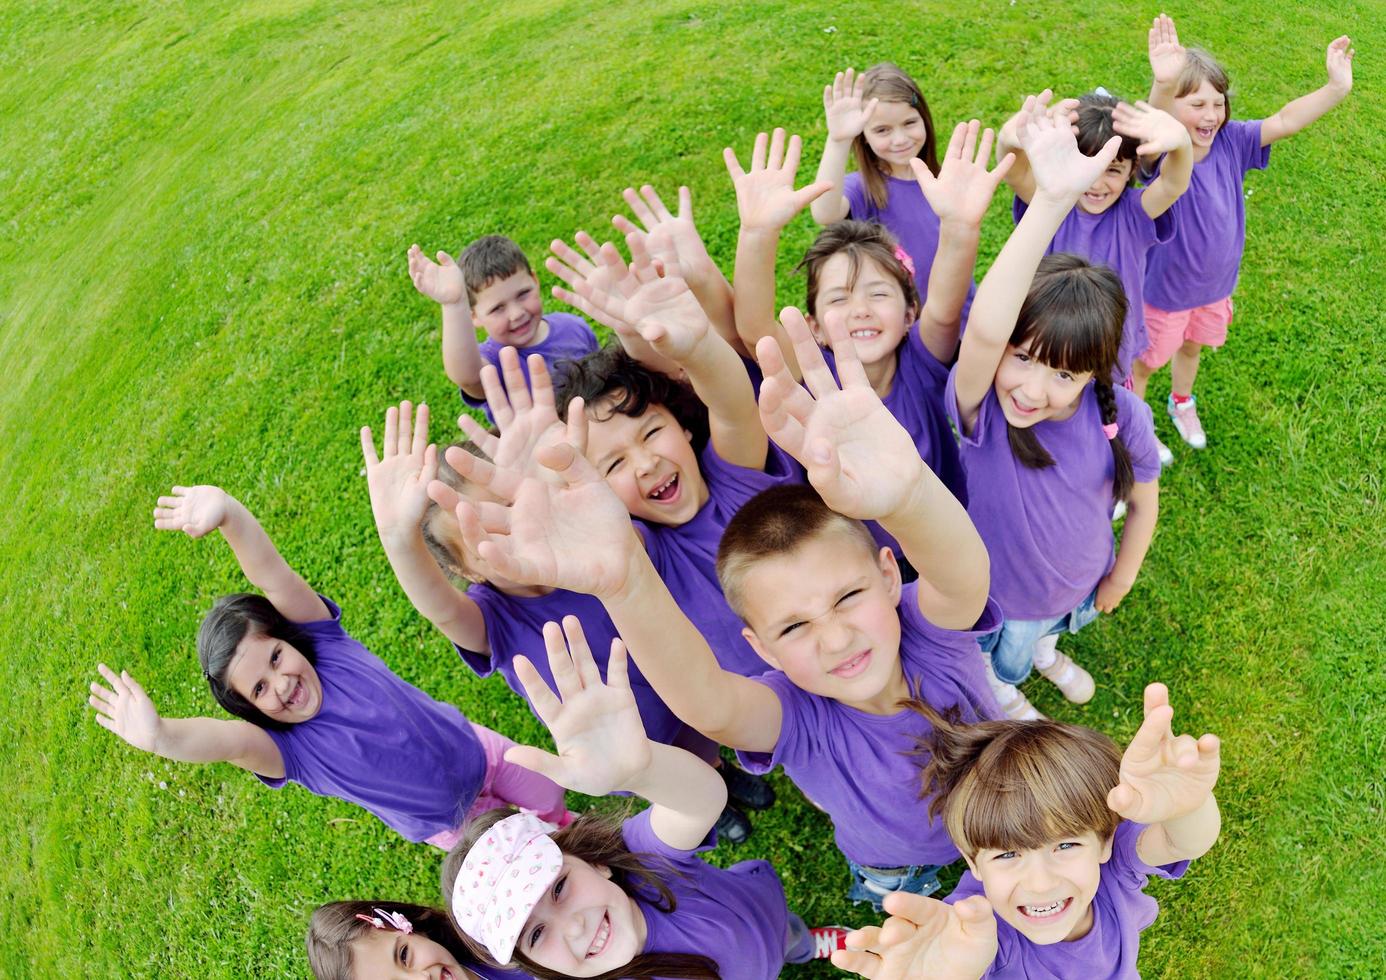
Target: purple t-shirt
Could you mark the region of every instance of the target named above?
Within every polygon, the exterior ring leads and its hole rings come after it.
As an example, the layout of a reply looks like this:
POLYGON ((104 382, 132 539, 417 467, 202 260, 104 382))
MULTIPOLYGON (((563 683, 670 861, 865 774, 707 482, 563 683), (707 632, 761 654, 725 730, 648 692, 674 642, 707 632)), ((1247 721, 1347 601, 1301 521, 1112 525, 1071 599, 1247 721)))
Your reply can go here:
MULTIPOLYGON (((1111 268, 1119 275, 1128 303, 1113 384, 1121 384, 1130 375, 1132 361, 1149 346, 1143 312, 1143 289, 1149 251, 1156 245, 1168 243, 1177 232, 1177 221, 1173 207, 1156 219, 1149 218, 1141 203, 1141 189, 1127 188, 1112 206, 1100 214, 1091 214, 1076 205, 1060 226, 1045 254, 1071 253, 1111 268)), ((1013 202, 1013 213, 1017 224, 1027 209, 1026 203, 1017 196, 1013 202)))
POLYGON ((677 527, 635 520, 649 556, 675 601, 706 639, 723 669, 745 676, 755 676, 770 669, 742 637, 743 622, 725 601, 715 570, 717 550, 725 528, 737 511, 755 495, 772 486, 801 479, 791 457, 769 441, 766 466, 761 471, 734 465, 720 458, 710 441, 699 455, 701 473, 708 489, 708 500, 689 522, 677 527))
POLYGON ((532 975, 517 969, 505 969, 491 966, 474 961, 459 964, 482 980, 533 980, 532 975))
POLYGON ((1235 288, 1245 243, 1244 176, 1251 169, 1265 169, 1268 165, 1271 146, 1261 146, 1261 121, 1227 121, 1216 135, 1206 157, 1194 165, 1189 189, 1171 206, 1179 224, 1172 241, 1151 250, 1145 282, 1145 301, 1158 309, 1170 311, 1186 310, 1206 305, 1230 296, 1235 288))
MULTIPOLYGON (((512 690, 529 701, 514 669, 515 656, 522 654, 528 657, 551 690, 556 688, 547 660, 542 630, 546 621, 560 622, 566 614, 578 617, 594 658, 605 678, 612 639, 619 635, 600 601, 589 595, 557 590, 542 596, 524 597, 507 595, 486 584, 472 585, 466 594, 481 608, 491 654, 469 651, 454 645, 461 658, 478 676, 485 677, 498 670, 512 690)), ((628 662, 630 684, 648 737, 655 742, 691 747, 694 742, 708 742, 673 715, 633 662, 628 662)))
MULTIPOLYGON (((1031 427, 1056 463, 1041 470, 1025 466, 1012 454, 1007 433, 1007 423, 993 386, 981 403, 972 437, 961 436, 961 456, 968 483, 968 513, 986 545, 991 561, 991 594, 1008 620, 1032 621, 1060 617, 1079 606, 1113 565, 1115 553, 1111 519, 1115 467, 1111 447, 1105 435, 1095 390, 1088 384, 1081 395, 1078 409, 1067 420, 1044 420, 1031 427)), ((1160 466, 1151 410, 1145 402, 1125 388, 1115 387, 1119 432, 1130 455, 1135 482, 1144 483, 1158 479, 1160 466)), ((964 431, 958 418, 955 369, 949 376, 946 406, 960 432, 964 431)))
MULTIPOLYGON (((1030 942, 1021 932, 997 916, 998 954, 985 976, 997 980, 1068 980, 1079 976, 1087 980, 1139 980, 1137 965, 1140 932, 1155 921, 1159 904, 1143 891, 1151 874, 1172 880, 1183 876, 1189 864, 1188 860, 1161 866, 1146 865, 1137 855, 1137 842, 1146 825, 1122 820, 1115 832, 1111 856, 1102 867, 1098 887, 1092 902, 1093 922, 1091 930, 1080 939, 1041 945, 1030 942)), ((984 892, 981 884, 970 871, 964 873, 956 889, 944 900, 948 905, 984 892)))
MULTIPOLYGON (((878 208, 872 199, 859 172, 845 174, 843 193, 848 202, 850 217, 856 220, 876 222, 885 226, 910 256, 914 264, 916 285, 921 305, 927 297, 929 276, 939 243, 940 220, 928 203, 915 180, 886 177, 887 197, 885 208, 878 208)), ((974 281, 970 286, 961 313, 961 322, 965 325, 976 288, 974 281)))
POLYGON ((646 953, 691 953, 709 956, 716 961, 722 980, 775 980, 785 963, 788 911, 782 885, 772 866, 764 860, 743 861, 725 869, 710 865, 695 855, 714 846, 712 833, 695 851, 678 850, 662 842, 653 831, 648 809, 625 821, 622 833, 628 850, 640 856, 650 855, 657 860, 645 862, 672 891, 677 905, 672 913, 661 911, 656 904, 657 894, 637 891, 634 896, 647 924, 646 953))
MULTIPOLYGON (((554 379, 556 389, 560 385, 562 373, 557 366, 560 361, 571 359, 576 360, 599 349, 599 344, 591 327, 582 317, 567 313, 555 312, 544 314, 543 319, 548 324, 548 335, 541 343, 518 349, 521 367, 527 382, 529 378, 527 359, 530 354, 540 354, 554 379)), ((482 360, 500 369, 500 353, 504 346, 489 338, 478 345, 482 360)), ((484 398, 474 399, 459 388, 462 399, 467 406, 483 409, 488 419, 492 416, 484 398)))
MULTIPOLYGON (((756 678, 778 695, 783 713, 781 733, 772 753, 737 752, 746 770, 764 774, 780 763, 792 781, 833 819, 837 848, 853 862, 876 867, 947 864, 960 857, 941 820, 928 818, 928 799, 919 799, 921 766, 927 761, 911 753, 930 728, 923 716, 908 708, 889 715, 873 715, 801 689, 778 670, 756 678)), ((901 622, 900 657, 906 679, 930 705, 941 711, 956 706, 967 722, 1001 717, 986 678, 976 638, 1001 626, 999 607, 989 600, 980 620, 968 631, 945 630, 928 622, 917 608, 918 582, 904 585, 898 610, 901 622)))
MULTIPOLYGON (((966 505, 966 486, 955 437, 948 420, 943 401, 949 369, 928 350, 922 339, 917 321, 896 350, 897 363, 891 389, 882 402, 913 439, 922 459, 959 501, 966 505)), ((898 556, 903 555, 898 542, 875 521, 866 521, 866 525, 879 545, 890 547, 898 556)), ((835 358, 831 350, 824 348, 824 358, 833 374, 837 378, 835 358)))
POLYGON ((486 771, 485 754, 468 721, 455 706, 439 702, 403 680, 341 628, 339 607, 324 597, 331 619, 297 625, 313 640, 315 667, 322 689, 322 705, 315 717, 282 730, 265 729, 283 756, 284 778, 258 777, 270 787, 279 788, 291 780, 316 794, 340 798, 361 805, 409 840, 418 842, 457 826, 480 791, 486 771))

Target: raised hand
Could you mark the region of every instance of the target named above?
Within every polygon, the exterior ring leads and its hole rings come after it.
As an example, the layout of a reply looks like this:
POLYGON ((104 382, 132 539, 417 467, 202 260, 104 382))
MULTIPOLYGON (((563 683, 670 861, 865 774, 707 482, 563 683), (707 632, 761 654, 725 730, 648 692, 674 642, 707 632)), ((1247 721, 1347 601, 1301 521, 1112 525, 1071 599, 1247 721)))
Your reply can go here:
POLYGON ((832 84, 824 86, 823 101, 829 139, 839 142, 849 142, 861 134, 880 99, 873 99, 863 105, 865 74, 857 75, 851 67, 844 72, 837 73, 832 84))
POLYGON ((1016 137, 1030 164, 1038 192, 1054 199, 1074 201, 1100 177, 1114 158, 1120 146, 1121 138, 1115 135, 1092 157, 1085 156, 1078 147, 1072 127, 1064 121, 1054 119, 1036 98, 1028 97, 1022 112, 1026 114, 1017 126, 1016 137))
POLYGON ((1148 53, 1154 81, 1159 86, 1172 86, 1183 68, 1186 58, 1186 50, 1179 42, 1174 21, 1163 13, 1155 18, 1148 34, 1148 53))
POLYGON ((979 226, 1000 183, 1015 162, 1015 155, 1009 152, 999 160, 995 168, 988 171, 994 137, 993 129, 982 130, 979 142, 978 135, 981 126, 978 119, 956 125, 940 166, 940 173, 936 178, 923 161, 916 159, 911 161, 916 179, 926 199, 941 221, 951 220, 979 226))
POLYGON ((1353 84, 1352 61, 1355 55, 1349 36, 1344 35, 1337 38, 1329 44, 1326 54, 1327 71, 1330 84, 1344 95, 1351 90, 1353 84))
POLYGON ((220 527, 227 518, 229 496, 219 487, 207 485, 189 487, 172 486, 171 496, 160 496, 153 514, 155 529, 181 531, 193 538, 199 538, 220 527))
POLYGON ((833 186, 830 181, 819 181, 795 191, 794 187, 801 154, 801 139, 796 135, 789 137, 787 144, 784 130, 776 128, 772 137, 763 132, 757 135, 752 152, 750 171, 743 170, 732 148, 724 148, 724 158, 735 189, 742 231, 777 231, 785 226, 801 211, 833 186))
POLYGON ((1174 736, 1171 725, 1173 714, 1165 685, 1157 683, 1146 686, 1144 694, 1144 721, 1123 755, 1120 766, 1120 782, 1108 794, 1108 805, 1123 818, 1146 824, 1162 823, 1193 812, 1206 802, 1217 780, 1220 763, 1220 741, 1215 735, 1206 734, 1197 739, 1187 734, 1174 736))
POLYGON ((629 240, 632 235, 645 238, 651 253, 662 254, 672 250, 677 256, 680 266, 686 269, 698 262, 710 261, 705 245, 694 224, 690 189, 684 185, 678 189, 678 215, 671 214, 652 185, 643 185, 638 193, 632 188, 625 188, 622 196, 640 224, 638 225, 623 215, 614 215, 611 222, 629 240))
POLYGON ((464 277, 461 269, 446 252, 438 251, 436 263, 425 256, 417 244, 412 244, 408 252, 408 267, 411 278, 417 290, 425 296, 442 305, 451 305, 465 302, 467 298, 464 277))
POLYGON ((545 260, 546 268, 569 287, 553 287, 555 297, 582 310, 585 314, 620 334, 629 334, 635 332, 627 322, 613 315, 607 306, 591 304, 578 286, 585 283, 585 290, 600 295, 612 294, 627 299, 640 284, 614 245, 608 242, 600 245, 584 231, 578 231, 574 237, 580 252, 559 239, 552 240, 550 248, 554 255, 545 260))
POLYGON ((991 904, 982 896, 972 896, 951 906, 933 898, 897 892, 885 897, 884 906, 891 915, 881 927, 863 928, 847 935, 848 949, 832 953, 833 965, 873 980, 912 980, 923 977, 969 980, 983 976, 994 961, 998 947, 996 921, 991 904))
POLYGON ((406 400, 397 407, 392 406, 386 410, 384 431, 383 458, 377 455, 372 431, 369 426, 361 428, 360 435, 371 504, 378 531, 383 537, 393 534, 413 534, 420 526, 429 502, 427 487, 437 474, 436 446, 428 442, 429 408, 420 403, 415 420, 411 403, 406 400))
POLYGON ((96 682, 90 684, 89 705, 97 711, 96 721, 134 747, 154 753, 160 727, 160 718, 152 702, 142 687, 126 671, 117 674, 104 664, 99 662, 98 671, 111 687, 107 688, 96 682))
POLYGON ((578 619, 568 615, 561 625, 548 621, 543 629, 548 662, 558 690, 553 692, 525 656, 515 658, 515 670, 535 710, 554 738, 557 755, 529 746, 517 746, 506 751, 506 760, 539 773, 570 790, 597 797, 625 788, 651 765, 652 753, 628 679, 627 651, 620 639, 613 639, 604 684, 578 619))
POLYGON ((1141 140, 1136 152, 1141 156, 1154 155, 1171 152, 1189 143, 1188 129, 1172 116, 1144 101, 1139 101, 1133 106, 1121 101, 1112 111, 1113 130, 1124 136, 1141 140))
POLYGON ((790 307, 783 309, 780 322, 790 340, 804 379, 802 386, 794 381, 781 350, 773 338, 762 338, 755 351, 765 376, 758 404, 766 433, 806 468, 810 482, 831 509, 848 517, 883 520, 907 505, 925 467, 911 438, 876 395, 858 358, 845 323, 833 323, 829 337, 841 384, 834 378, 800 311, 790 307))

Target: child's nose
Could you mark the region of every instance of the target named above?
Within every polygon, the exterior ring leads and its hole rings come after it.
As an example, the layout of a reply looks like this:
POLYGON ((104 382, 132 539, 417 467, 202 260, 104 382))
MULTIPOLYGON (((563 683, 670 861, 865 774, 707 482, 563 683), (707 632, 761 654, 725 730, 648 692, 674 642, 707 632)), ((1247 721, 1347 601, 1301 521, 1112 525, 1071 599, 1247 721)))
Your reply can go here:
POLYGON ((1033 859, 1027 862, 1022 880, 1023 885, 1027 891, 1040 895, 1052 889, 1056 882, 1056 878, 1045 859, 1033 859))

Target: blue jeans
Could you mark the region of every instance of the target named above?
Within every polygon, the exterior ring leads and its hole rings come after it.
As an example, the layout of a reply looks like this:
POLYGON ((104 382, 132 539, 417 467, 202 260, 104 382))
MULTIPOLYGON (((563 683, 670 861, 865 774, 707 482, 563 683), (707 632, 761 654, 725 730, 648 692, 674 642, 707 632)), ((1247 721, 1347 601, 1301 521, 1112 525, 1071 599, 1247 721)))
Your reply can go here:
POLYGON ((1009 684, 1020 684, 1029 676, 1033 662, 1034 648, 1039 639, 1052 634, 1075 633, 1100 615, 1095 605, 1096 589, 1077 607, 1064 615, 1052 619, 1038 620, 1005 620, 1000 628, 979 638, 978 643, 983 653, 990 656, 993 671, 998 679, 1009 684))
POLYGON ((942 888, 937 874, 941 866, 931 865, 894 868, 877 868, 860 865, 848 858, 848 862, 853 878, 853 883, 848 898, 855 903, 870 902, 877 912, 883 910, 882 903, 885 895, 899 890, 926 897, 942 888))

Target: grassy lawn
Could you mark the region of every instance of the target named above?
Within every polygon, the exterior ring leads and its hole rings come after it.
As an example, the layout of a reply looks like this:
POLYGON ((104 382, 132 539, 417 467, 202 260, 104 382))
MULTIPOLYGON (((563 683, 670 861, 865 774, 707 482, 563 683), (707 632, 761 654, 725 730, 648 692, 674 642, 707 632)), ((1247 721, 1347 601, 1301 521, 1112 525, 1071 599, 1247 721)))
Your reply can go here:
MULTIPOLYGON (((920 79, 941 130, 970 115, 998 124, 1026 90, 1146 92, 1145 29, 1158 6, 1073 0, 996 0, 970 5, 875 3, 727 5, 679 0, 624 9, 550 0, 458 4, 289 2, 48 5, 20 1, 0 9, 0 364, 0 441, 13 456, 0 473, 0 705, 8 734, 0 776, 11 814, 0 833, 0 975, 303 976, 302 931, 315 904, 348 896, 436 901, 438 853, 402 840, 363 811, 292 788, 275 794, 232 766, 182 766, 134 751, 96 726, 84 697, 98 659, 132 671, 166 715, 218 713, 197 670, 192 636, 213 598, 244 586, 227 547, 152 531, 153 500, 174 483, 220 482, 256 512, 294 566, 344 608, 347 627, 405 678, 516 739, 540 739, 538 725, 500 680, 475 680, 397 588, 372 527, 355 430, 402 397, 428 401, 443 419, 459 405, 440 367, 436 308, 413 292, 403 259, 410 242, 455 251, 482 233, 506 232, 538 260, 549 241, 582 227, 600 235, 628 183, 689 184, 708 247, 730 272, 737 214, 719 151, 777 123, 803 133, 814 161, 823 139, 820 88, 836 68, 892 58, 920 79)), ((1073 709, 1038 689, 1039 708, 1128 738, 1139 722, 1142 684, 1167 681, 1185 729, 1224 737, 1223 840, 1182 882, 1153 885, 1163 911, 1142 942, 1143 973, 1179 977, 1386 976, 1386 870, 1374 854, 1382 836, 1386 729, 1386 559, 1382 548, 1383 350, 1383 25, 1378 0, 1319 5, 1240 0, 1173 10, 1183 39, 1213 48, 1233 73, 1236 115, 1256 119, 1323 82, 1324 45, 1349 30, 1359 52, 1350 102, 1273 153, 1270 171, 1249 177, 1248 242, 1230 345, 1205 361, 1197 388, 1212 446, 1200 455, 1183 449, 1166 477, 1159 534, 1139 583, 1118 614, 1085 631, 1071 647, 1100 683, 1093 703, 1073 709)), ((805 919, 861 924, 825 819, 780 779, 781 805, 759 817, 751 844, 716 859, 771 858, 805 919)), ((1004 190, 984 231, 983 269, 1011 227, 1004 190)), ((782 300, 800 303, 803 286, 783 262, 782 300)), ((785 237, 788 257, 812 237, 806 217, 785 237)))

